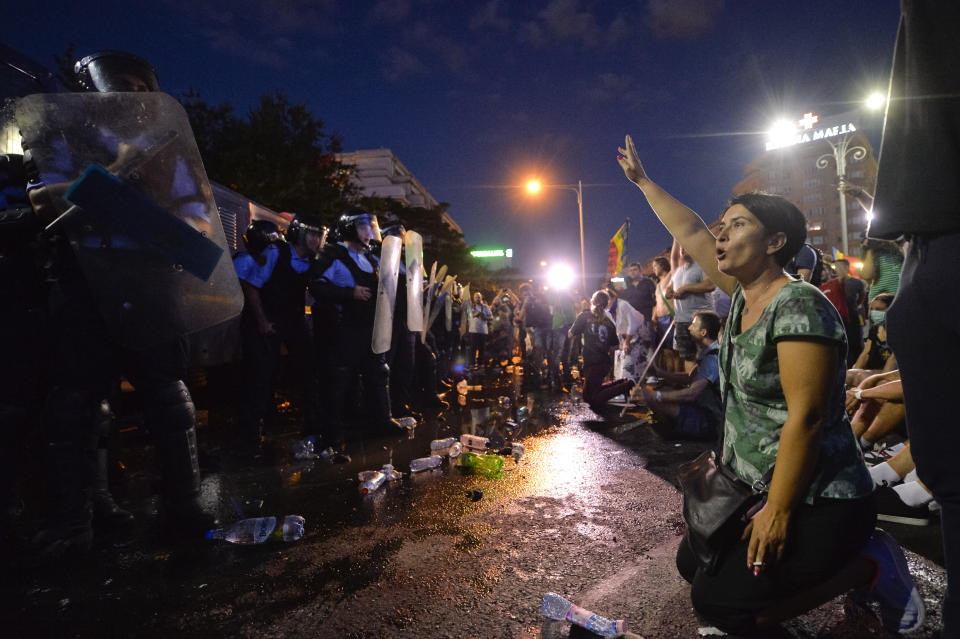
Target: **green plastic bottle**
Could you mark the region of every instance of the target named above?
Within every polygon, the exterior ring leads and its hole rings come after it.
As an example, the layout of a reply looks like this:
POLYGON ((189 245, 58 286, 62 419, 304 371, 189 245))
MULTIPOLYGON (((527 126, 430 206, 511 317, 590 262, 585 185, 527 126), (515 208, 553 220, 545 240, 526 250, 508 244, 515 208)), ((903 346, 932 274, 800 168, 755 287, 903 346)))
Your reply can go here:
POLYGON ((469 469, 469 471, 491 479, 498 479, 502 478, 503 459, 500 455, 486 454, 477 454, 469 452, 463 452, 458 459, 458 466, 469 469))

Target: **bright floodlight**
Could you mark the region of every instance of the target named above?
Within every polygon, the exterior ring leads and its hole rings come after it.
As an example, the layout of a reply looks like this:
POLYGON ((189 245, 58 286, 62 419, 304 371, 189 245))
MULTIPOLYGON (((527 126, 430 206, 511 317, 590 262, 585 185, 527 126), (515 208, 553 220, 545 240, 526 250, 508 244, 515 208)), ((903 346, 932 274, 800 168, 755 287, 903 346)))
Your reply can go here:
POLYGON ((545 260, 541 260, 540 263, 540 267, 546 267, 548 264, 549 263, 545 260))
POLYGON ((542 187, 540 180, 536 179, 529 179, 526 184, 526 190, 531 194, 535 194, 539 193, 542 187))
POLYGON ((568 266, 559 264, 554 266, 547 272, 547 280, 550 287, 557 289, 564 290, 569 288, 572 284, 574 280, 574 271, 568 266))
POLYGON ((868 108, 875 110, 881 108, 885 103, 885 96, 878 92, 873 92, 867 99, 866 103, 868 108))
POLYGON ((797 128, 794 123, 786 120, 778 120, 769 129, 767 135, 767 148, 769 149, 782 147, 792 145, 795 141, 797 133, 797 128))

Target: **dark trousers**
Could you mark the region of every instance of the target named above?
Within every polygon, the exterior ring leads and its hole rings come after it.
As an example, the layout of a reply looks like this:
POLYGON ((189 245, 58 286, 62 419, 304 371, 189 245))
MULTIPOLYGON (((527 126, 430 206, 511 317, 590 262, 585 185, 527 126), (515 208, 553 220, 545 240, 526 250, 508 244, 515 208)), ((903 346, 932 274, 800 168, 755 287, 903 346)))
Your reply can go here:
POLYGON ((876 507, 872 496, 854 500, 821 500, 816 506, 802 505, 797 507, 792 520, 784 556, 779 563, 755 577, 745 564, 749 539, 740 541, 721 558, 715 571, 707 575, 685 540, 679 546, 676 559, 677 567, 682 577, 691 584, 691 601, 702 622, 733 634, 748 634, 754 630, 756 616, 762 611, 827 580, 849 562, 855 559, 871 535, 876 521, 876 507))
POLYGON ((616 396, 628 392, 633 386, 632 381, 625 379, 604 383, 603 379, 610 370, 610 364, 601 363, 584 366, 584 374, 583 399, 592 407, 601 408, 607 401, 616 396))
POLYGON ((907 428, 919 478, 931 491, 941 507, 941 525, 948 584, 942 607, 944 637, 960 637, 960 468, 953 453, 960 448, 960 430, 948 416, 956 393, 956 382, 950 373, 960 361, 960 296, 955 279, 960 271, 960 233, 933 238, 911 237, 896 297, 886 316, 889 338, 901 372, 905 403, 907 428))
POLYGON ((548 358, 549 374, 551 381, 567 384, 570 382, 570 361, 569 357, 570 347, 570 339, 568 336, 569 325, 552 329, 549 335, 549 340, 547 354, 548 358), (562 379, 561 381, 560 364, 563 368, 562 379))
POLYGON ((469 368, 475 365, 485 366, 486 362, 486 347, 487 335, 480 333, 468 333, 469 340, 468 342, 470 351, 467 359, 469 368))
POLYGON ((276 334, 264 335, 259 332, 252 316, 244 316, 241 325, 243 341, 243 354, 246 379, 247 429, 257 429, 270 410, 275 382, 282 361, 281 346, 285 344, 289 355, 291 379, 296 390, 298 403, 303 412, 304 432, 312 434, 316 431, 317 409, 315 363, 315 353, 305 317, 301 315, 274 321, 276 334))

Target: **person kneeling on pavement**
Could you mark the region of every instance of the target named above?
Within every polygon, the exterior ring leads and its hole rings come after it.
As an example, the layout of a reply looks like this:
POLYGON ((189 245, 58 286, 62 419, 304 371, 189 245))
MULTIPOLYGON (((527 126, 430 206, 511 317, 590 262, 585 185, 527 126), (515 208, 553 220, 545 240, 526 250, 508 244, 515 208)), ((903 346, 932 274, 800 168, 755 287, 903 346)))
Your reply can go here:
POLYGON ((591 298, 591 309, 581 312, 568 332, 570 338, 579 341, 581 335, 583 340, 582 353, 584 370, 583 398, 595 412, 600 412, 607 401, 616 396, 629 392, 634 384, 632 380, 625 379, 604 383, 603 379, 610 373, 613 364, 612 351, 619 343, 615 326, 606 312, 609 301, 608 293, 602 291, 596 291, 591 298))
POLYGON ((698 350, 696 366, 690 373, 673 373, 654 368, 658 374, 669 384, 677 384, 685 387, 677 390, 651 390, 644 388, 642 392, 646 404, 658 419, 665 421, 673 427, 675 435, 680 437, 710 439, 716 438, 721 418, 720 374, 718 357, 719 349, 718 339, 721 323, 719 316, 709 311, 697 311, 688 330, 698 350))

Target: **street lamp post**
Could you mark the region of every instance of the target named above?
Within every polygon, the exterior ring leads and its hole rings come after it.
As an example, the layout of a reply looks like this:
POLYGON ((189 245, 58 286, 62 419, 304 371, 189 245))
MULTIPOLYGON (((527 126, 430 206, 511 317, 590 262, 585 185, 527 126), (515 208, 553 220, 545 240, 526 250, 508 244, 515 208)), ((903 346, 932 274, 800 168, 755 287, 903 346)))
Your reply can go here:
POLYGON ((536 193, 542 188, 550 188, 570 190, 576 194, 578 207, 579 229, 581 268, 581 288, 582 295, 587 295, 585 271, 585 256, 584 241, 583 218, 582 185, 582 181, 579 179, 577 185, 557 184, 559 185, 543 185, 537 180, 530 180, 527 184, 527 190, 531 193, 536 193))
MULTIPOLYGON (((850 146, 854 134, 844 134, 835 144, 831 139, 826 139, 833 152, 824 154, 817 158, 816 165, 820 170, 828 167, 830 158, 833 157, 836 167, 838 182, 838 190, 846 178, 846 165, 847 157, 849 153, 854 161, 862 160, 867 154, 866 149, 861 145, 850 146)), ((841 243, 844 255, 849 255, 846 198, 846 194, 840 189, 840 211, 842 234, 841 243)))

